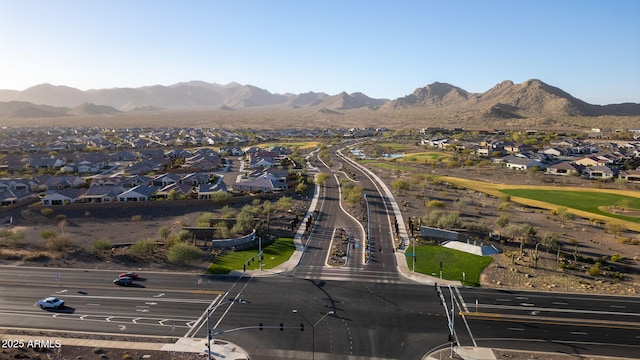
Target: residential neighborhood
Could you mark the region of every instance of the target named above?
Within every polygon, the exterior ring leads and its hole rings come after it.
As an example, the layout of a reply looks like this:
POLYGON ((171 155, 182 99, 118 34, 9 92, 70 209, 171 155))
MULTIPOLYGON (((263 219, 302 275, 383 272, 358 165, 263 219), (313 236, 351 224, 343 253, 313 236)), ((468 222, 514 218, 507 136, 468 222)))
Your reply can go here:
MULTIPOLYGON (((292 150, 282 146, 263 148, 251 144, 284 138, 323 138, 328 141, 332 139, 373 138, 390 130, 384 128, 348 129, 289 129, 234 132, 229 130, 188 128, 141 129, 118 129, 89 128, 85 129, 5 128, 0 136, 0 204, 5 207, 37 198, 43 207, 78 203, 143 202, 164 199, 213 199, 215 192, 280 192, 295 187, 296 177, 290 172, 303 166, 291 159, 292 150), (229 175, 229 158, 240 161, 239 174, 229 175)), ((640 158, 640 141, 636 132, 629 131, 625 141, 610 139, 606 131, 594 131, 587 134, 557 135, 547 141, 527 141, 533 139, 542 138, 544 134, 529 130, 519 137, 524 141, 516 142, 504 132, 493 130, 475 130, 430 128, 419 130, 420 145, 436 150, 468 154, 489 160, 492 164, 517 171, 541 171, 552 176, 581 176, 588 179, 607 181, 617 179, 629 182, 640 182, 640 163, 631 161, 640 158)), ((367 157, 360 149, 352 149, 354 157, 367 157)))

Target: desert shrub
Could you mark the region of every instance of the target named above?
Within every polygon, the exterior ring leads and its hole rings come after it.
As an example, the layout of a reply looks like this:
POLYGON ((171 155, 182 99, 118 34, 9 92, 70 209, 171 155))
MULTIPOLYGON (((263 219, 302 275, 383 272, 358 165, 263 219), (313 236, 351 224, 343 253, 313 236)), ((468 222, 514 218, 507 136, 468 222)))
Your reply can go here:
POLYGON ((218 192, 214 192, 211 196, 211 200, 215 203, 222 203, 230 199, 232 196, 231 194, 225 191, 216 191, 218 192))
POLYGON ((301 182, 295 188, 295 192, 299 194, 307 191, 308 187, 305 183, 301 182))
POLYGON ((227 219, 232 219, 236 217, 236 210, 227 205, 225 205, 220 209, 221 215, 222 218, 227 219))
POLYGON ((45 249, 52 251, 63 251, 72 249, 76 246, 73 240, 67 236, 58 236, 50 238, 45 241, 45 249))
POLYGON ((122 356, 122 360, 131 360, 134 358, 128 353, 124 353, 122 356))
POLYGON ((184 243, 180 242, 171 247, 167 256, 167 260, 172 263, 180 265, 189 264, 194 262, 202 257, 202 251, 196 246, 184 243))
POLYGON ((439 200, 430 200, 426 205, 427 207, 438 208, 444 208, 445 206, 444 202, 443 202, 439 200))
POLYGON ((50 229, 45 229, 47 230, 43 230, 40 232, 40 236, 44 239, 49 239, 57 237, 58 233, 56 230, 50 229))
POLYGON ((92 249, 95 251, 99 251, 108 250, 112 248, 113 246, 111 240, 107 238, 103 237, 94 241, 91 245, 92 249))
POLYGON ((484 223, 480 222, 475 222, 467 225, 466 226, 466 227, 469 232, 482 234, 486 234, 490 232, 490 229, 488 225, 484 223))
POLYGON ((613 254, 611 257, 611 261, 614 262, 621 262, 623 259, 623 257, 618 254, 613 254))
POLYGON ((50 258, 46 253, 40 252, 36 252, 38 253, 34 253, 24 256, 23 259, 25 261, 45 261, 50 259, 50 258))
POLYGON ((65 220, 66 219, 66 215, 62 214, 59 214, 55 216, 55 219, 60 222, 61 221, 65 220))
POLYGON ((509 202, 503 202, 498 206, 499 211, 505 211, 511 208, 511 203, 509 202))
POLYGON ((20 230, 3 229, 1 230, 0 231, 0 237, 15 241, 24 238, 24 232, 20 230))
POLYGON ((589 268, 588 273, 588 274, 592 276, 596 276, 600 275, 600 270, 597 266, 593 266, 589 268))
POLYGON ((228 227, 227 222, 223 221, 219 221, 221 222, 217 222, 214 226, 215 230, 214 237, 217 239, 225 239, 230 238, 231 232, 229 228, 228 227))
POLYGON ((130 248, 129 252, 133 255, 140 257, 148 256, 152 254, 154 249, 155 249, 156 245, 155 241, 148 239, 144 239, 136 241, 130 248))
POLYGON ((165 241, 164 242, 164 247, 168 249, 181 242, 183 241, 177 237, 179 236, 172 236, 165 241))
POLYGON ((285 196, 280 198, 276 201, 276 208, 281 211, 286 211, 292 208, 293 202, 291 198, 292 197, 285 196))
POLYGON ((40 210, 41 215, 45 216, 46 217, 51 217, 53 215, 54 211, 53 209, 49 208, 44 208, 40 210))
POLYGON ((93 348, 92 352, 95 354, 100 354, 104 353, 104 350, 100 348, 93 348))
POLYGON ((212 213, 210 212, 206 212, 197 217, 197 227, 210 227, 210 220, 214 218, 216 216, 212 213))
POLYGON ((190 231, 186 230, 180 230, 182 231, 178 232, 177 237, 179 240, 183 241, 191 239, 192 236, 190 231))
POLYGON ((324 185, 325 181, 328 179, 329 175, 326 173, 320 172, 322 173, 317 174, 316 177, 316 182, 320 185, 324 185))
POLYGON ((131 221, 133 222, 137 222, 142 220, 142 215, 134 215, 131 217, 131 221))

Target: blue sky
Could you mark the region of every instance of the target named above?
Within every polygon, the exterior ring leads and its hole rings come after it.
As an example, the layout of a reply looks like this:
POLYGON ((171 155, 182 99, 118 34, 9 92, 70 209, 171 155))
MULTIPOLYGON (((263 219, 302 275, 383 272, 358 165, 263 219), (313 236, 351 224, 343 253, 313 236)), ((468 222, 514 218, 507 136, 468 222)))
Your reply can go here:
POLYGON ((536 78, 593 104, 640 102, 640 1, 632 0, 413 0, 325 0, 203 0, 199 1, 123 0, 0 0, 0 89, 22 90, 43 83, 87 89, 173 84, 181 81, 200 80, 221 84, 232 82, 254 85, 274 93, 324 92, 333 95, 343 91, 350 93, 360 91, 371 97, 395 99, 436 81, 449 83, 471 92, 484 92, 505 79, 517 83, 536 78))

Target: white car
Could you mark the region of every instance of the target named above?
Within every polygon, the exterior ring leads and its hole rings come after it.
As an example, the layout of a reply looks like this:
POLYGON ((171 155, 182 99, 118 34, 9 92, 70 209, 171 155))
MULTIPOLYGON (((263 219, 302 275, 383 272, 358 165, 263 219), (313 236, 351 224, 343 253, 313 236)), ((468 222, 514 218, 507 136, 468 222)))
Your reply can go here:
POLYGON ((64 306, 64 301, 56 297, 47 297, 49 298, 42 299, 37 301, 36 304, 37 305, 41 308, 60 308, 64 306))

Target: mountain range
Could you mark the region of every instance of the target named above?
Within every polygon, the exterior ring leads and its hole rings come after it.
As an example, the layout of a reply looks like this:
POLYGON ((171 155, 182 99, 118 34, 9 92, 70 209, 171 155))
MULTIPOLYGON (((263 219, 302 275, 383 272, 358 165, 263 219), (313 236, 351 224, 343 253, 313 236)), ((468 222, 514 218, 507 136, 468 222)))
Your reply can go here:
POLYGON ((604 105, 589 104, 556 87, 551 86, 537 79, 532 79, 519 84, 506 80, 483 93, 472 93, 450 84, 437 82, 415 90, 411 94, 393 100, 372 98, 359 92, 349 94, 345 92, 335 95, 312 92, 300 94, 273 94, 266 90, 250 85, 242 85, 234 82, 226 85, 197 81, 183 82, 168 86, 157 85, 134 88, 117 88, 82 91, 71 87, 46 84, 37 85, 23 91, 9 90, 0 90, 0 117, 11 118, 48 118, 69 116, 118 114, 123 112, 158 111, 172 109, 211 108, 232 111, 250 108, 271 107, 286 109, 310 108, 322 113, 338 114, 356 109, 363 109, 380 112, 410 109, 421 111, 473 114, 477 116, 496 119, 514 119, 535 117, 600 116, 606 115, 625 116, 640 116, 640 103, 631 103, 604 105))

